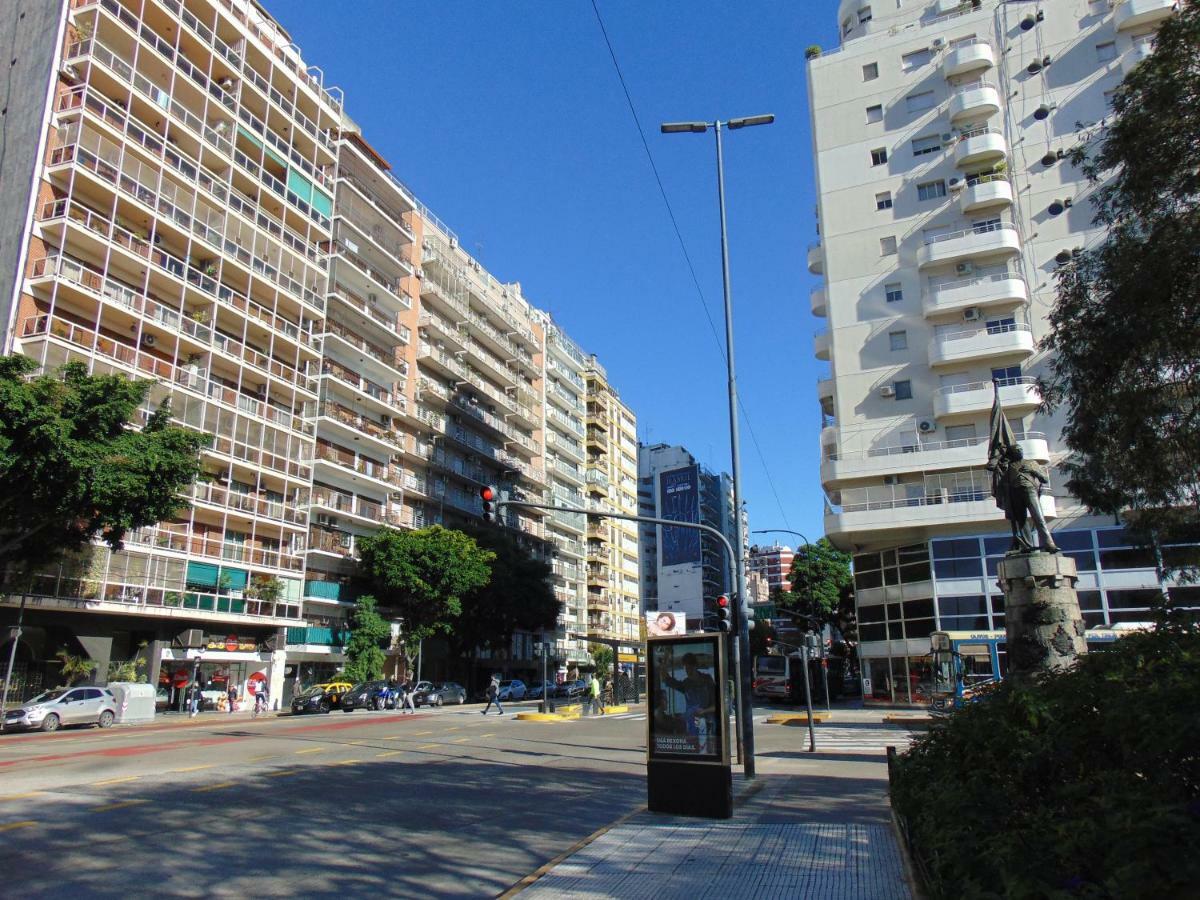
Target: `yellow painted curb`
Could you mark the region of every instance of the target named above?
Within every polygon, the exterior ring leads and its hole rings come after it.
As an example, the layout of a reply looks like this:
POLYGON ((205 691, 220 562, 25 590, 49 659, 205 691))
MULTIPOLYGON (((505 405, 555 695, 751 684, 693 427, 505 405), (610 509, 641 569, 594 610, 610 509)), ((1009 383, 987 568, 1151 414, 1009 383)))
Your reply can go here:
POLYGON ((630 708, 626 705, 615 705, 603 707, 605 714, 614 714, 627 713, 630 708))
POLYGON ((553 722, 563 722, 575 717, 564 715, 533 712, 522 712, 516 714, 516 719, 520 721, 553 722))
MULTIPOLYGON (((769 724, 783 724, 787 725, 808 723, 808 715, 805 711, 804 713, 782 713, 769 716, 765 721, 769 724)), ((813 723, 822 723, 832 719, 831 713, 827 712, 813 711, 813 723)))

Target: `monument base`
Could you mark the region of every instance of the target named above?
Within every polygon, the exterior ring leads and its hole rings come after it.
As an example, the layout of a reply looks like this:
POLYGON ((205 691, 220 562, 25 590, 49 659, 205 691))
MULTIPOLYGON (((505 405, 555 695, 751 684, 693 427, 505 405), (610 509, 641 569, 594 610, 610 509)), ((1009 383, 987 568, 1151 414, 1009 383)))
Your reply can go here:
POLYGON ((1020 678, 1042 672, 1065 668, 1086 651, 1085 629, 1075 589, 1077 570, 1074 560, 1060 553, 1032 552, 1009 553, 998 565, 997 575, 1006 599, 1005 616, 1007 639, 1008 677, 1020 678))

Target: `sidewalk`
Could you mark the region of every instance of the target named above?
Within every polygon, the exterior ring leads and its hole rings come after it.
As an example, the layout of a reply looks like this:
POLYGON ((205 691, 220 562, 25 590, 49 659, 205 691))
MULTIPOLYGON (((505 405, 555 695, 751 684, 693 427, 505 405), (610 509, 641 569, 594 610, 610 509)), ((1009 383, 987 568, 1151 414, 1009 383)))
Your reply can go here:
POLYGON ((765 760, 755 781, 747 782, 735 773, 735 810, 733 819, 723 821, 671 816, 641 811, 628 817, 542 871, 537 880, 517 892, 523 898, 678 898, 684 900, 785 897, 818 900, 911 900, 898 840, 890 820, 886 778, 863 769, 864 763, 839 759, 794 759, 790 755, 765 760))

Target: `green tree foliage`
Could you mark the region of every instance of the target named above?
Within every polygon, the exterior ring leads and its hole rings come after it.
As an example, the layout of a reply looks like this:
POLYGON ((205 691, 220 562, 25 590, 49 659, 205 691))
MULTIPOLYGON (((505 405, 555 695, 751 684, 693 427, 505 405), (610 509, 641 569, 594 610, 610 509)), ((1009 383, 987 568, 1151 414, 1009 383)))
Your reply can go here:
POLYGON ((820 624, 834 621, 843 597, 852 583, 850 554, 838 550, 824 537, 815 543, 803 545, 796 549, 790 572, 791 592, 780 592, 776 602, 780 607, 815 619, 820 624))
POLYGON ((490 577, 488 582, 462 593, 460 614, 453 620, 449 637, 452 645, 461 655, 473 655, 477 648, 507 649, 516 630, 536 631, 555 626, 561 605, 553 593, 551 568, 548 564, 533 557, 528 549, 522 546, 510 531, 490 526, 470 526, 466 532, 479 547, 493 556, 489 563, 490 577))
POLYGON ((64 648, 58 651, 55 655, 60 664, 60 671, 59 675, 65 686, 69 687, 90 677, 98 665, 86 655, 74 655, 64 648))
POLYGON ((380 606, 393 611, 402 620, 404 656, 406 663, 414 656, 421 640, 436 633, 449 631, 454 620, 461 614, 463 595, 488 583, 494 554, 481 548, 465 533, 436 526, 413 531, 385 528, 358 540, 359 575, 380 606))
POLYGON ((612 648, 606 645, 601 644, 592 646, 590 653, 598 675, 602 676, 607 673, 611 673, 613 660, 613 652, 612 648))
POLYGON ((64 366, 60 377, 31 375, 37 365, 25 356, 0 357, 0 570, 9 565, 27 567, 54 558, 63 551, 79 549, 97 535, 116 550, 127 531, 170 518, 189 506, 182 494, 199 474, 199 451, 209 440, 208 436, 169 425, 169 409, 165 404, 152 414, 141 430, 128 427, 147 397, 151 383, 114 376, 90 376, 78 362, 64 366))
POLYGON ((1128 75, 1113 97, 1113 116, 1070 156, 1093 184, 1094 223, 1107 229, 1106 239, 1057 270, 1057 299, 1050 315, 1051 332, 1042 343, 1054 356, 1042 390, 1048 407, 1064 407, 1068 419, 1062 435, 1073 455, 1063 464, 1069 476, 1066 486, 1092 510, 1109 514, 1128 511, 1131 524, 1143 534, 1185 537, 1200 525, 1200 253, 1200 72, 1200 5, 1190 3, 1163 25, 1157 35, 1155 52, 1128 75))
POLYGON ((378 613, 375 597, 367 595, 358 598, 356 607, 351 617, 351 627, 345 648, 346 662, 341 675, 353 683, 381 678, 385 661, 384 647, 391 634, 390 626, 378 613))
POLYGON ((1043 676, 1028 686, 1006 681, 932 730, 898 760, 891 787, 893 805, 904 821, 929 897, 1067 897, 1100 898, 1200 896, 1200 698, 1200 633, 1190 626, 1174 626, 1123 637, 1109 650, 1089 652, 1069 671, 1043 676))

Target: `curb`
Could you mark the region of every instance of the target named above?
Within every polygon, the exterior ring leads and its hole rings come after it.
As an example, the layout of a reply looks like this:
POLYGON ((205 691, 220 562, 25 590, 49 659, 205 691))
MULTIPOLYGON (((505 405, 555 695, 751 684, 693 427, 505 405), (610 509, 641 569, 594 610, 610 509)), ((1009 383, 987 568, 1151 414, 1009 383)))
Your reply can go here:
POLYGON ((934 721, 934 717, 927 715, 885 714, 882 719, 885 724, 914 725, 932 725, 934 721))
MULTIPOLYGON (((766 723, 770 724, 793 725, 808 725, 809 715, 805 713, 785 713, 775 714, 767 717, 766 723)), ((833 717, 831 713, 827 712, 814 711, 812 718, 813 723, 818 724, 830 721, 833 717)))

